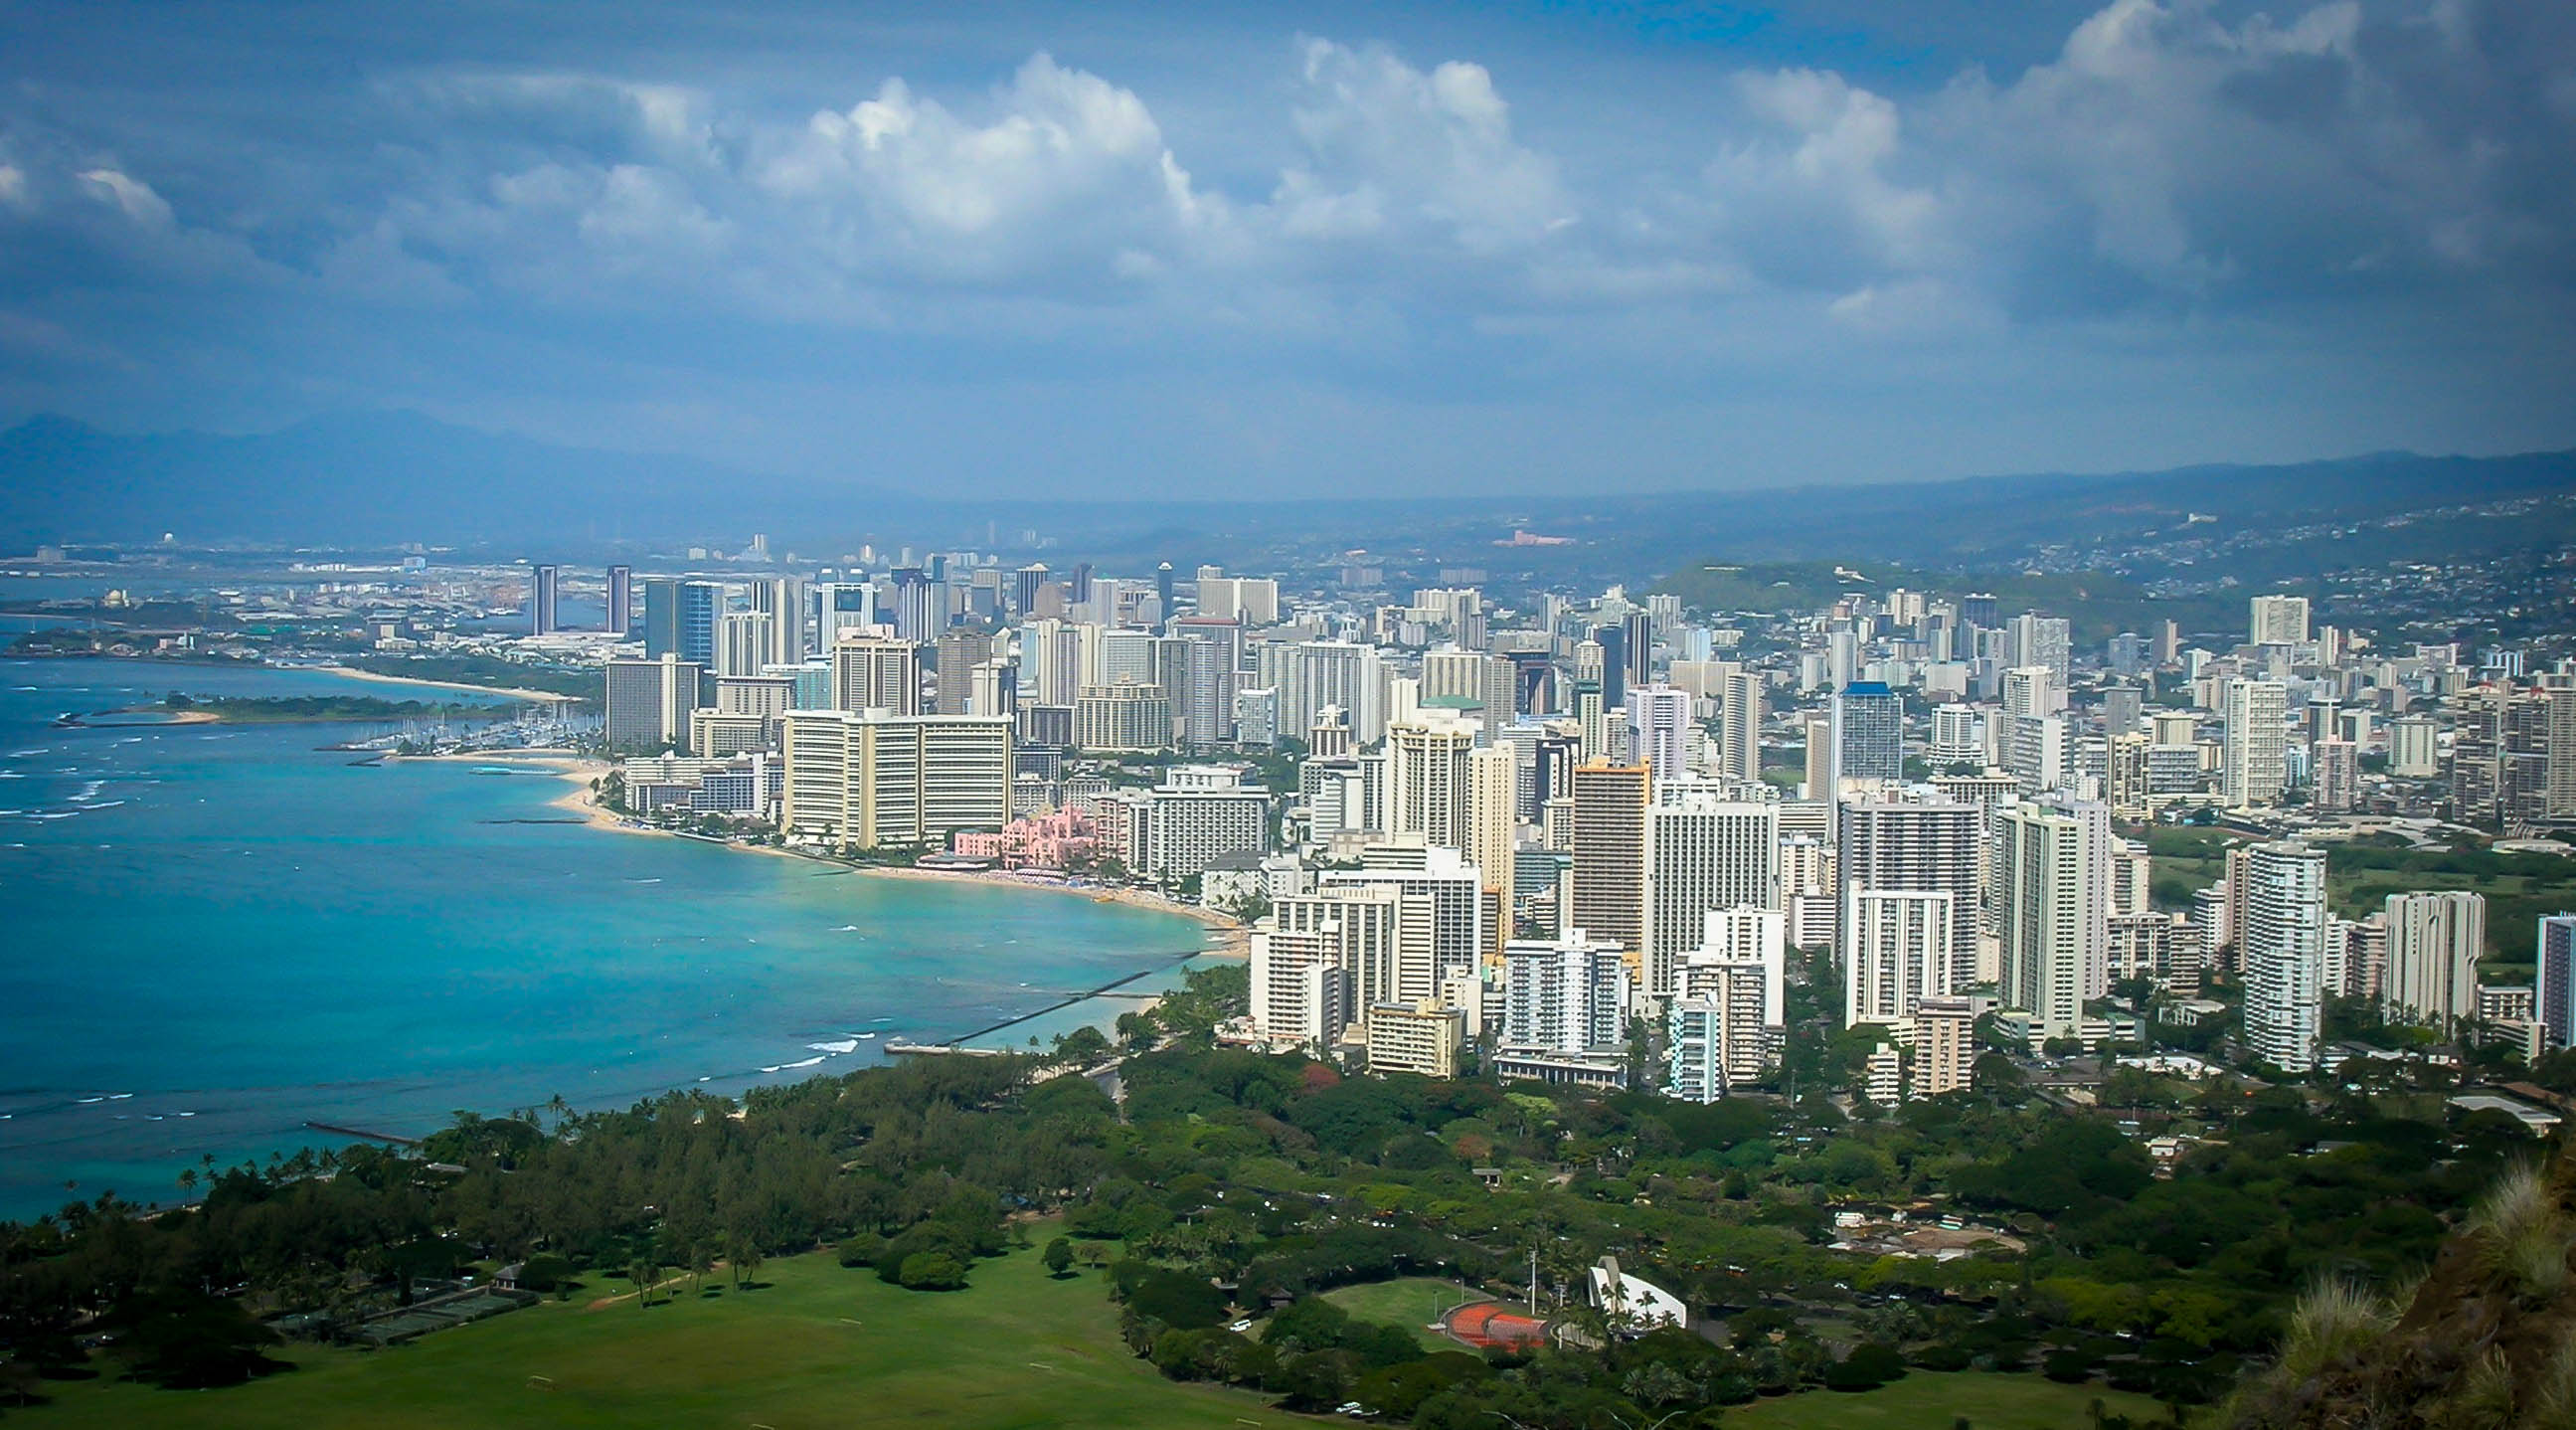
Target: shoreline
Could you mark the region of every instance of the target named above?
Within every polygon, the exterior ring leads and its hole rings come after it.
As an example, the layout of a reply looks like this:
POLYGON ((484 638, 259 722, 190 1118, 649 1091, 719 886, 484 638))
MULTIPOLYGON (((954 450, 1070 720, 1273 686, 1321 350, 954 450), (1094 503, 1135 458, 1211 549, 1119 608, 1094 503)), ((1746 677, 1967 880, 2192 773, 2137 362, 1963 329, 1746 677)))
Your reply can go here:
MULTIPOLYGON (((954 882, 1064 896, 1071 895, 1189 919, 1201 925, 1211 942, 1194 957, 1248 959, 1250 929, 1227 915, 1137 889, 1075 884, 996 871, 962 871, 899 866, 857 865, 784 847, 699 838, 692 841, 736 852, 804 860, 868 877, 930 882, 954 882)), ((520 764, 554 770, 570 787, 548 802, 550 807, 581 816, 589 828, 622 834, 681 839, 677 832, 647 825, 613 813, 599 805, 591 783, 614 767, 608 761, 563 751, 464 752, 426 756, 387 755, 387 762, 410 760, 459 761, 478 764, 520 764)))
POLYGON ((270 666, 265 668, 311 670, 369 683, 397 684, 483 694, 513 700, 554 705, 580 702, 578 697, 553 692, 393 675, 338 665, 314 666, 270 666))

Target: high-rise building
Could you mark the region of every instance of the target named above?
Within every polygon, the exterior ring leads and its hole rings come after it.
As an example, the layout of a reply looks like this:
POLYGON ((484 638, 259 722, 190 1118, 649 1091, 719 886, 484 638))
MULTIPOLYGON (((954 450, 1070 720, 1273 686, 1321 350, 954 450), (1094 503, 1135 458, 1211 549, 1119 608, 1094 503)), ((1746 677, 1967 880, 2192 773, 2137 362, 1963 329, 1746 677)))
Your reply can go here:
POLYGON ((1087 751, 1154 751, 1170 749, 1173 739, 1173 722, 1170 702, 1161 685, 1125 683, 1083 687, 1076 699, 1074 713, 1074 744, 1087 751))
POLYGON ((551 634, 559 630, 559 593, 560 571, 557 565, 540 563, 532 568, 531 599, 531 634, 539 636, 551 634))
POLYGON ((875 587, 865 582, 820 582, 810 588, 815 611, 815 650, 829 653, 846 632, 866 634, 878 621, 875 587))
POLYGON ((1829 713, 1818 712, 1806 715, 1801 721, 1804 743, 1804 788, 1807 799, 1830 802, 1837 799, 1840 793, 1836 776, 1838 764, 1834 721, 1829 713))
POLYGON ((657 659, 666 654, 676 654, 681 660, 705 666, 713 664, 716 620, 722 604, 722 589, 717 583, 693 579, 651 578, 645 582, 645 637, 647 658, 657 659))
POLYGON ((1563 927, 1584 929, 1595 941, 1613 944, 1642 972, 1646 910, 1646 826, 1651 774, 1644 766, 1593 763, 1578 767, 1572 774, 1571 865, 1560 893, 1563 927))
POLYGON ((718 677, 755 675, 765 666, 776 663, 770 659, 773 646, 774 618, 767 613, 753 610, 727 611, 719 616, 713 673, 718 677))
POLYGON ((604 734, 608 744, 617 749, 650 751, 673 748, 688 740, 689 713, 695 707, 702 667, 669 654, 654 660, 611 660, 606 668, 604 734))
POLYGON ((1516 887, 1515 833, 1519 823, 1518 759, 1511 745, 1490 745, 1473 750, 1468 761, 1466 856, 1480 871, 1496 913, 1489 945, 1511 935, 1516 887))
POLYGON ((1406 899, 1399 928, 1391 997, 1397 1001, 1416 1001, 1434 996, 1448 979, 1474 973, 1490 944, 1484 921, 1486 907, 1484 875, 1454 850, 1402 843, 1370 845, 1359 869, 1324 869, 1317 878, 1318 894, 1359 887, 1391 887, 1406 899))
POLYGON ((1594 629, 1592 639, 1599 649, 1600 670, 1598 676, 1603 707, 1607 709, 1624 708, 1628 683, 1628 633, 1624 622, 1599 625, 1594 629))
POLYGON ((1843 916, 1848 931, 1844 937, 1846 990, 1845 1019, 1847 1027, 1868 1023, 1895 1026, 1914 1016, 1923 998, 1948 995, 1952 990, 1951 968, 1954 922, 1964 912, 1949 892, 1865 889, 1851 886, 1843 916))
POLYGON ((1726 1084, 1732 1088, 1761 1080, 1776 1068, 1785 1040, 1785 919, 1775 910, 1741 907, 1705 913, 1701 941, 1679 964, 1674 995, 1678 1003, 1711 1006, 1719 1011, 1719 1047, 1726 1084))
POLYGON ((2542 916, 2537 922, 2535 949, 2536 979, 2536 1015, 2542 1024, 2549 1048, 2558 1049, 2576 1045, 2576 912, 2542 916))
MULTIPOLYGON (((2518 691, 2501 685, 2468 691, 2457 701, 2451 757, 2453 799, 2460 822, 2505 828, 2549 818, 2550 728, 2554 691, 2518 691)), ((2560 754, 2560 761, 2576 757, 2576 750, 2560 754)))
POLYGON ((2315 795, 2313 802, 2319 809, 2330 812, 2347 812, 2354 808, 2359 796, 2359 771, 2357 747, 2351 740, 2334 737, 2316 741, 2312 746, 2315 795))
POLYGON ((2478 967, 2485 936, 2485 901, 2481 894, 2462 891, 2395 893, 2385 899, 2382 912, 2386 933, 2384 1003, 2389 1015, 2448 1029, 2475 1016, 2478 967))
POLYGON ((2023 804, 1998 811, 1992 901, 2002 965, 2002 996, 2009 1007, 2030 1014, 2046 1038, 2072 1035, 2082 1022, 2085 998, 2107 978, 2109 890, 2105 882, 2109 867, 2108 820, 2091 818, 2086 811, 2023 804))
POLYGON ((749 589, 749 608, 768 617, 769 646, 764 664, 800 665, 808 655, 806 583, 799 577, 783 576, 753 581, 749 589))
POLYGON ((1472 702, 1485 742, 1490 743, 1514 715, 1514 670, 1510 660, 1476 650, 1435 650, 1424 654, 1421 694, 1424 701, 1453 700, 1472 702))
POLYGON ((893 608, 893 623, 898 638, 917 645, 933 641, 945 624, 945 614, 941 607, 940 588, 920 566, 895 567, 890 574, 893 608))
POLYGON ((903 715, 872 708, 863 713, 846 710, 796 710, 785 717, 782 831, 793 842, 845 849, 940 848, 960 831, 997 830, 1010 821, 1015 758, 1011 721, 1002 717, 903 715))
MULTIPOLYGON (((1836 824, 1836 865, 1845 896, 1844 941, 1850 940, 1850 889, 1949 893, 1954 900, 1947 991, 1963 990, 1977 983, 1978 910, 1982 891, 1985 809, 1979 805, 1936 799, 1888 796, 1841 803, 1836 824)), ((1843 965, 1851 967, 1851 952, 1846 946, 1843 965)))
POLYGON ((2226 684, 2223 700, 2224 741, 2221 772, 2223 798, 2230 808, 2249 808, 2275 804, 2287 782, 2287 688, 2277 681, 2233 679, 2226 684))
POLYGON ((2009 666, 2044 666, 2053 673, 2057 687, 2062 690, 2068 685, 2071 660, 2071 631, 2068 619, 2025 614, 2013 618, 2007 629, 2007 657, 2009 666))
POLYGON ((2258 645, 2273 644, 2286 645, 2303 644, 2310 639, 2310 600, 2306 596, 2276 595, 2256 595, 2250 599, 2249 643, 2258 645))
POLYGON ((1977 1009, 1972 999, 1954 996, 1922 999, 1914 1015, 1912 1094, 1917 1097, 1935 1097, 1969 1087, 1978 1053, 1974 1031, 1977 1009))
POLYGON ((1432 845, 1464 851, 1468 843, 1469 757, 1474 748, 1476 728, 1442 711, 1425 711, 1418 722, 1391 726, 1387 733, 1387 832, 1396 835, 1420 834, 1432 845))
POLYGON ((604 630, 610 635, 622 638, 630 633, 634 614, 633 603, 632 570, 629 565, 617 564, 608 567, 604 630))
POLYGON ((1749 782, 1760 778, 1760 736, 1764 713, 1763 678, 1759 672, 1738 669, 1727 672, 1719 683, 1720 706, 1718 775, 1723 779, 1749 782))
POLYGON ((884 710, 896 715, 922 714, 917 648, 907 640, 845 635, 833 649, 834 707, 844 711, 884 710))
POLYGON ((1882 682, 1853 682, 1834 695, 1832 709, 1837 779, 1893 782, 1903 778, 1902 698, 1882 682))
POLYGON ((2103 721, 2105 738, 2115 738, 2137 732, 2142 724, 2144 691, 2132 685, 2117 685, 2103 690, 2103 721))
POLYGON ((2324 851, 2294 840, 2254 845, 2245 858, 2244 924, 2237 937, 2245 988, 2242 1016, 2247 1047, 2257 1056, 2288 1072, 2303 1073, 2315 1068, 2320 1049, 2326 903, 2324 851))
POLYGON ((2403 778, 2427 779, 2437 776, 2441 769, 2437 745, 2438 723, 2429 716, 2409 715, 2391 722, 2389 729, 2390 773, 2403 778))
POLYGON ((1777 911, 1780 905, 1778 804, 1727 799, 1720 786, 1693 781, 1657 784, 1646 816, 1647 902, 1642 987, 1648 996, 1660 999, 1674 994, 1679 963, 1704 942, 1710 912, 1745 907, 1777 911))
POLYGON ((1620 1047, 1624 1043, 1633 999, 1633 981, 1620 946, 1587 937, 1585 930, 1575 929, 1552 941, 1511 941, 1505 948, 1504 1014, 1498 1043, 1506 1049, 1568 1054, 1620 1047))
POLYGON ((1634 742, 1635 761, 1648 765, 1657 783, 1684 777, 1688 771, 1690 749, 1697 733, 1691 714, 1691 697, 1688 692, 1666 685, 1633 685, 1627 692, 1628 727, 1634 742))

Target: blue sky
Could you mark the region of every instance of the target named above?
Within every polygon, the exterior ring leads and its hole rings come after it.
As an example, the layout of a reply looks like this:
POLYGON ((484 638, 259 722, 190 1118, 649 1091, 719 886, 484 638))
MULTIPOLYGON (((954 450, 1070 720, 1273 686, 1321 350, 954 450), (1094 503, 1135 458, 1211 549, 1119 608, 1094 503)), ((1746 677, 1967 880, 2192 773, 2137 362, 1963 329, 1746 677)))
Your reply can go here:
POLYGON ((2576 5, 2500 0, 2292 5, 1825 0, 1803 5, 735 5, 34 4, 0 11, 0 422, 53 410, 121 430, 264 430, 319 413, 394 408, 575 444, 706 455, 803 483, 1107 497, 1760 486, 2327 456, 2388 448, 2496 453, 2576 442, 2576 5))

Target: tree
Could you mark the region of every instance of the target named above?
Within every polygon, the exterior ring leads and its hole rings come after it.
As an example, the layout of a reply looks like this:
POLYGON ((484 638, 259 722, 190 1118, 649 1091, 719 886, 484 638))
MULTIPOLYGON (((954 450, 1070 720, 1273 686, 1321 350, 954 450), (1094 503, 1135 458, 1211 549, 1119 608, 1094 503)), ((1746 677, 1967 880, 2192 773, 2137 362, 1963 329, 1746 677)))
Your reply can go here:
POLYGON ((1070 1240, 1062 1235, 1049 1241, 1042 1254, 1043 1261, 1052 1277, 1060 1279, 1068 1275, 1073 1262, 1073 1253, 1070 1240))
POLYGON ((952 1290, 962 1288, 966 1283, 966 1267, 952 1255, 939 1251, 925 1251, 905 1257, 898 1274, 898 1283, 909 1290, 952 1290))
POLYGON ((637 1258, 629 1263, 628 1274, 637 1289, 639 1306, 649 1305, 651 1284, 654 1269, 645 1259, 637 1258))

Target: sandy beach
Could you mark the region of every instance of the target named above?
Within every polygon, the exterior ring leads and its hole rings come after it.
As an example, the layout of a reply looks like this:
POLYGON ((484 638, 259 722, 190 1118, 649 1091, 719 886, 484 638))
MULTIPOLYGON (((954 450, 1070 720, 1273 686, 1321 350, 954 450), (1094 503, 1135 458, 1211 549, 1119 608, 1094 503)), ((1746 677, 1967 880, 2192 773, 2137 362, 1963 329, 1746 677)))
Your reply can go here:
POLYGON ((540 703, 553 704, 573 702, 577 697, 546 691, 499 687, 398 676, 337 665, 307 667, 362 682, 402 685, 478 693, 540 703))
MULTIPOLYGON (((1248 957, 1248 929, 1229 916, 1192 904, 1165 898, 1147 890, 1071 884, 1060 880, 1001 871, 964 871, 895 866, 849 865, 837 860, 781 847, 726 841, 723 847, 740 852, 801 859, 847 868, 862 876, 906 880, 959 882, 1063 896, 1068 895, 1191 918, 1208 929, 1211 940, 1205 956, 1248 957)), ((608 761, 561 752, 535 750, 389 757, 461 761, 480 764, 523 764, 555 770, 570 787, 549 803, 554 807, 581 816, 590 827, 619 833, 669 838, 678 837, 674 832, 624 818, 600 806, 592 785, 613 767, 608 761)))

